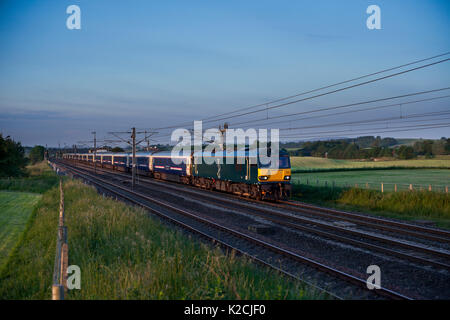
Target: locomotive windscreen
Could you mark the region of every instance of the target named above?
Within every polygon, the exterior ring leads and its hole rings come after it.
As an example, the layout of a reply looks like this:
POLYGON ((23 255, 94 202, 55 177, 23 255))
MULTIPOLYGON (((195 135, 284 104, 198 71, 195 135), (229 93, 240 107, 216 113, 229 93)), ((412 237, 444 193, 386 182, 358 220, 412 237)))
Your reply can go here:
MULTIPOLYGON (((289 156, 281 156, 279 159, 279 169, 288 169, 291 167, 290 164, 290 160, 289 156)), ((269 164, 265 164, 259 163, 259 167, 262 168, 270 168, 270 162, 269 164)))

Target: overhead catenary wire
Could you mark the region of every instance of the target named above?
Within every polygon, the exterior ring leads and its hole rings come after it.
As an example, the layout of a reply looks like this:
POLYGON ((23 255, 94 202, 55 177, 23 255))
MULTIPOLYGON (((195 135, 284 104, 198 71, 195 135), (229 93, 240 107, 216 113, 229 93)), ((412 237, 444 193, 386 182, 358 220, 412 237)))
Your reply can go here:
POLYGON ((395 129, 383 130, 387 127, 378 128, 374 128, 363 130, 359 129, 359 130, 352 129, 346 130, 325 132, 320 133, 316 132, 305 134, 301 134, 285 136, 280 136, 280 139, 284 139, 289 138, 290 141, 297 140, 302 140, 306 139, 310 140, 327 139, 340 139, 351 138, 348 136, 358 136, 368 134, 372 134, 391 133, 395 132, 418 131, 440 128, 450 127, 450 123, 445 124, 430 125, 416 126, 410 126, 407 128, 403 128, 405 127, 395 129), (345 134, 347 137, 336 137, 336 134, 345 134))
MULTIPOLYGON (((445 52, 445 53, 422 59, 413 61, 408 63, 374 72, 372 73, 360 76, 347 80, 342 81, 321 87, 285 97, 247 107, 237 109, 237 110, 219 114, 219 115, 212 116, 201 119, 202 121, 207 120, 211 120, 215 118, 255 108, 264 106, 264 108, 257 112, 265 111, 269 110, 269 105, 275 103, 287 100, 304 95, 316 92, 337 86, 366 78, 387 72, 395 70, 412 65, 445 56, 450 54, 450 52, 445 52)), ((157 128, 153 128, 156 130, 160 130, 177 128, 181 126, 189 125, 192 123, 180 123, 175 125, 157 128)), ((448 60, 447 58, 446 60, 423 66, 418 68, 425 68, 434 64, 443 62, 448 60)), ((389 77, 412 71, 418 69, 414 68, 415 69, 404 71, 404 72, 389 76, 389 77)), ((214 121, 224 120, 223 119, 215 119, 214 121)), ((370 82, 379 81, 375 79, 370 82)))
MULTIPOLYGON (((337 126, 348 125, 363 124, 373 122, 397 120, 404 122, 409 122, 403 119, 422 117, 429 117, 433 116, 433 117, 445 115, 449 115, 450 111, 441 111, 439 112, 434 112, 418 114, 414 114, 400 117, 399 116, 395 117, 390 117, 371 119, 351 121, 334 123, 326 123, 325 126, 337 126)), ((313 128, 319 128, 324 126, 324 124, 319 124, 317 125, 313 125, 291 128, 293 127, 285 128, 280 128, 279 131, 296 130, 301 130, 313 128)))
MULTIPOLYGON (((323 137, 322 134, 333 134, 332 136, 329 135, 324 137, 336 137, 334 135, 335 134, 339 134, 358 135, 370 133, 372 132, 377 133, 396 132, 418 130, 422 130, 435 128, 448 127, 450 126, 450 122, 445 122, 447 123, 431 124, 419 125, 398 127, 396 128, 390 128, 384 127, 363 129, 365 130, 357 129, 337 130, 329 131, 315 132, 302 134, 290 135, 284 135, 279 138, 298 138, 296 139, 304 138, 308 138, 315 137, 313 138, 323 137)), ((340 137, 335 139, 341 139, 340 137)))
MULTIPOLYGON (((322 93, 275 105, 270 105, 272 104, 292 99, 304 95, 316 92, 376 75, 391 71, 448 55, 450 51, 442 54, 390 68, 336 83, 271 101, 248 107, 240 108, 234 111, 230 111, 214 116, 203 118, 204 123, 210 123, 240 117, 270 110, 312 99, 339 92, 400 75, 449 61, 449 58, 439 60, 412 68, 365 81, 322 93), (242 111, 254 109, 258 107, 263 107, 258 109, 247 112, 242 111)), ((294 115, 301 115, 309 113, 327 111, 335 109, 383 101, 390 99, 398 99, 418 94, 430 93, 450 89, 446 88, 431 90, 411 94, 373 100, 345 105, 331 107, 301 112, 273 117, 269 117, 268 113, 264 119, 255 119, 242 122, 234 123, 234 125, 264 121, 270 121, 269 126, 275 124, 272 120, 284 117, 290 117, 294 115)), ((380 106, 371 107, 359 110, 352 110, 355 112, 360 112, 377 109, 385 108, 398 105, 402 105, 445 98, 450 96, 443 96, 413 101, 400 101, 393 104, 380 106)), ((325 117, 352 112, 352 111, 347 111, 338 113, 313 116, 305 118, 293 119, 298 121, 306 119, 325 117)), ((170 136, 171 134, 160 135, 156 134, 153 139, 155 142, 160 140, 164 137, 170 136)), ((173 128, 177 128, 181 125, 170 126, 152 129, 157 130, 161 130, 173 128)), ((276 122, 275 123, 292 122, 293 118, 288 120, 276 122)), ((186 125, 192 126, 192 122, 186 125)))
POLYGON ((428 67, 445 62, 450 61, 450 57, 442 60, 406 70, 392 74, 370 80, 334 90, 308 97, 280 104, 257 110, 251 111, 246 112, 235 115, 228 116, 211 120, 206 120, 202 123, 207 123, 220 121, 243 116, 274 109, 279 108, 296 103, 305 101, 328 95, 364 85, 386 79, 428 67))
MULTIPOLYGON (((446 90, 450 90, 450 87, 438 89, 418 92, 409 94, 379 99, 360 102, 325 108, 293 113, 272 117, 269 118, 269 120, 290 117, 298 115, 314 113, 352 107, 360 105, 390 100, 409 97, 419 95, 441 91, 446 90)), ((398 102, 386 105, 369 107, 365 109, 347 111, 339 113, 320 115, 305 118, 295 119, 291 119, 283 121, 273 122, 269 123, 272 125, 276 123, 282 123, 306 119, 309 119, 325 117, 333 115, 337 115, 344 114, 352 112, 357 112, 380 109, 384 108, 393 107, 401 105, 406 105, 414 103, 436 100, 440 99, 449 98, 450 95, 441 96, 425 99, 410 101, 398 102)), ((238 125, 250 123, 259 122, 259 120, 252 120, 231 124, 229 124, 234 126, 238 125)))

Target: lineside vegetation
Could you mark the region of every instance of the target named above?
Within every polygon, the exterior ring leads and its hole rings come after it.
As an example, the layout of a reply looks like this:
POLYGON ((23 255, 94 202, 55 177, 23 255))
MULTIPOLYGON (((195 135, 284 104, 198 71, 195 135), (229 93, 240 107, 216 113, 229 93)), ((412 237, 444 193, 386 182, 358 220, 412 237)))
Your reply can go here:
POLYGON ((32 165, 26 166, 25 176, 21 177, 16 177, 0 178, 0 190, 18 191, 25 192, 39 193, 43 193, 50 189, 58 184, 59 179, 54 173, 45 160, 32 165))
MULTIPOLYGON (((69 293, 69 299, 285 299, 316 299, 324 298, 323 294, 299 282, 284 277, 272 270, 258 266, 243 257, 236 257, 233 253, 225 254, 219 249, 213 249, 182 233, 166 226, 156 219, 148 216, 145 211, 99 195, 94 188, 86 186, 77 181, 67 180, 64 182, 66 223, 69 237, 69 264, 79 265, 81 272, 81 290, 74 290, 69 293)), ((49 299, 51 295, 51 282, 54 262, 59 200, 58 189, 54 187, 45 193, 34 211, 24 235, 0 275, 0 299, 49 299)))

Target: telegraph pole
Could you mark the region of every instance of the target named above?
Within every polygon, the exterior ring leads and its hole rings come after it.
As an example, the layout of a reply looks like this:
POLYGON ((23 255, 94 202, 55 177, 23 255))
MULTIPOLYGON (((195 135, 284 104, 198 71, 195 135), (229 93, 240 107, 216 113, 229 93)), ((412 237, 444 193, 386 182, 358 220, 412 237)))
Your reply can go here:
POLYGON ((132 188, 134 189, 136 177, 136 130, 134 126, 132 129, 132 136, 131 134, 132 142, 132 188))
POLYGON ((96 175, 96 153, 97 155, 96 150, 96 133, 95 131, 91 133, 94 135, 94 172, 96 175))

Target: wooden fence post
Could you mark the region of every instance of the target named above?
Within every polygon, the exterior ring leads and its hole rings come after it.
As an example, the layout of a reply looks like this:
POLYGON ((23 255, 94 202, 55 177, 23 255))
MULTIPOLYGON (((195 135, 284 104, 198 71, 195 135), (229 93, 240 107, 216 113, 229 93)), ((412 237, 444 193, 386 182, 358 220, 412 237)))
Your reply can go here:
POLYGON ((413 189, 413 187, 411 183, 409 186, 409 190, 412 191, 413 189))
POLYGON ((397 192, 397 184, 395 184, 394 187, 394 191, 397 192))
POLYGON ((52 300, 64 300, 64 294, 68 291, 67 286, 68 253, 67 228, 64 224, 65 213, 64 202, 64 194, 62 184, 62 179, 60 179, 60 202, 59 219, 57 237, 56 252, 54 270, 53 274, 52 295, 52 300))
POLYGON ((384 186, 382 182, 381 184, 381 191, 383 194, 384 190, 384 186))
POLYGON ((429 191, 432 191, 432 185, 430 183, 429 187, 429 191))

